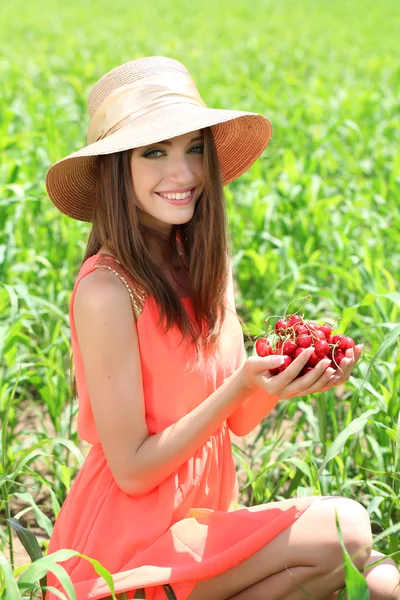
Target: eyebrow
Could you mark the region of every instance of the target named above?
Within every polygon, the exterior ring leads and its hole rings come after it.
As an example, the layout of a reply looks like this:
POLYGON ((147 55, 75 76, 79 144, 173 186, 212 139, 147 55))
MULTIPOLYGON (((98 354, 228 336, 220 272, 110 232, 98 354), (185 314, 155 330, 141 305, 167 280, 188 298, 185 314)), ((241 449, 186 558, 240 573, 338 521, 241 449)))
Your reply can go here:
MULTIPOLYGON (((165 141, 156 142, 156 144, 163 144, 171 146, 172 144, 172 142, 168 140, 163 140, 165 141)), ((192 139, 189 143, 191 143, 197 141, 203 141, 203 136, 199 136, 197 137, 192 139)))

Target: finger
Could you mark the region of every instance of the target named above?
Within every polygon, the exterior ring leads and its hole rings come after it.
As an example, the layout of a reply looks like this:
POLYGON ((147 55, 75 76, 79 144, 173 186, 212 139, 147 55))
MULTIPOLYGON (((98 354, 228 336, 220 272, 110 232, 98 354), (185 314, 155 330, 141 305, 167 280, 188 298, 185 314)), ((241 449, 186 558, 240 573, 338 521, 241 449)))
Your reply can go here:
MULTIPOLYGON (((290 394, 289 396, 304 395, 304 391, 310 388, 315 385, 315 384, 325 372, 331 361, 328 359, 324 359, 317 364, 310 372, 298 378, 292 382, 282 391, 285 395, 290 394)), ((328 377, 326 378, 325 383, 331 376, 333 372, 333 368, 328 377)))
POLYGON ((350 375, 350 374, 355 364, 353 360, 349 358, 345 358, 343 359, 342 359, 337 370, 338 375, 342 380, 346 375, 350 375))
POLYGON ((350 376, 362 353, 363 346, 362 344, 346 351, 345 357, 341 362, 336 372, 332 377, 331 381, 332 385, 331 387, 338 385, 343 382, 348 380, 350 376))
POLYGON ((271 355, 266 357, 252 356, 246 361, 246 368, 250 369, 253 375, 264 375, 262 374, 270 375, 270 371, 281 366, 282 362, 282 358, 278 355, 271 355))
POLYGON ((292 362, 280 375, 285 375, 281 380, 280 384, 286 385, 292 381, 300 372, 307 363, 314 351, 315 350, 311 347, 307 348, 295 359, 292 362))
POLYGON ((329 382, 331 378, 335 371, 332 367, 328 367, 320 376, 314 383, 314 384, 307 389, 302 391, 300 395, 306 395, 326 391, 331 388, 329 382))
POLYGON ((364 344, 359 344, 361 345, 358 345, 353 348, 346 350, 345 355, 347 357, 353 360, 354 360, 354 364, 356 364, 360 358, 362 353, 363 345, 364 344))
POLYGON ((307 348, 283 371, 269 380, 269 393, 276 393, 279 389, 279 393, 283 389, 287 387, 298 375, 304 366, 305 366, 313 352, 313 349, 307 348))

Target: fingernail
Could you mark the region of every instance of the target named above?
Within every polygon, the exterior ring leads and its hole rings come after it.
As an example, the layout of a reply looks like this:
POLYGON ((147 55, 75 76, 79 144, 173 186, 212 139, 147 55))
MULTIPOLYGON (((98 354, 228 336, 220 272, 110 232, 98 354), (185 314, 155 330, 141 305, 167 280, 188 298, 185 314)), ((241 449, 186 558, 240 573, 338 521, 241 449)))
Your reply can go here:
POLYGON ((276 357, 272 357, 271 360, 272 366, 276 366, 276 367, 281 365, 284 363, 284 359, 283 356, 274 356, 276 357))

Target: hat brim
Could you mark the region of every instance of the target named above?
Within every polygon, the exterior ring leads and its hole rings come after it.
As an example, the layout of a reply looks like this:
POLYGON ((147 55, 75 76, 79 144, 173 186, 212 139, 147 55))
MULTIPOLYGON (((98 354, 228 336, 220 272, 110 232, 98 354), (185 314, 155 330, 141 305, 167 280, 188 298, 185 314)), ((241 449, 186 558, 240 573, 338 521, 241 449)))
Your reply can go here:
POLYGON ((71 154, 53 164, 46 173, 46 189, 51 200, 61 212, 75 219, 92 222, 95 198, 95 185, 97 174, 97 156, 149 145, 153 143, 207 127, 211 127, 219 159, 222 183, 225 186, 245 172, 257 159, 268 145, 273 133, 271 123, 265 116, 251 112, 217 109, 179 103, 154 110, 125 125, 114 133, 71 154))

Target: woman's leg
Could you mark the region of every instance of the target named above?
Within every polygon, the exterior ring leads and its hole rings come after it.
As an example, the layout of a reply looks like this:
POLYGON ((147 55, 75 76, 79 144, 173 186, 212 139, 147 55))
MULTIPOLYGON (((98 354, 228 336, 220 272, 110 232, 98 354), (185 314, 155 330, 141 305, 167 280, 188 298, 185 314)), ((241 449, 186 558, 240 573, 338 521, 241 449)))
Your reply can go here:
POLYGON ((358 503, 350 499, 339 497, 328 497, 324 498, 302 498, 253 507, 248 510, 267 510, 281 505, 287 507, 294 504, 300 506, 305 504, 310 506, 299 519, 251 557, 231 569, 212 578, 199 582, 187 600, 255 600, 268 598, 268 600, 305 600, 308 596, 300 589, 301 584, 315 600, 324 600, 344 585, 343 569, 330 576, 331 571, 343 563, 343 555, 336 529, 335 512, 336 507, 344 541, 349 553, 358 568, 362 568, 370 557, 372 545, 372 537, 369 516, 365 509, 358 503), (264 589, 256 590, 258 582, 264 589))
MULTIPOLYGON (((371 600, 383 600, 387 599, 400 600, 400 576, 398 568, 395 562, 390 558, 386 558, 383 562, 368 570, 363 574, 371 591, 371 600)), ((384 557, 382 553, 373 550, 367 564, 372 563, 384 557)))
MULTIPOLYGON (((368 570, 363 574, 367 581, 370 593, 370 600, 400 600, 400 576, 398 568, 395 562, 388 557, 385 561, 368 570)), ((268 598, 269 591, 273 585, 279 585, 282 572, 267 578, 259 582, 229 599, 240 600, 247 598, 254 600, 268 598)), ((365 566, 382 558, 385 555, 373 550, 365 566)), ((323 598, 326 600, 337 600, 340 591, 338 591, 323 598)), ((304 588, 312 597, 312 586, 305 585, 304 588)), ((297 579, 296 572, 298 568, 291 570, 293 576, 297 579)), ((305 592, 302 597, 306 600, 307 596, 305 592)), ((345 593, 345 600, 347 600, 347 596, 345 593)), ((325 581, 329 581, 328 576, 325 581)), ((288 599, 293 597, 288 595, 288 599)))

